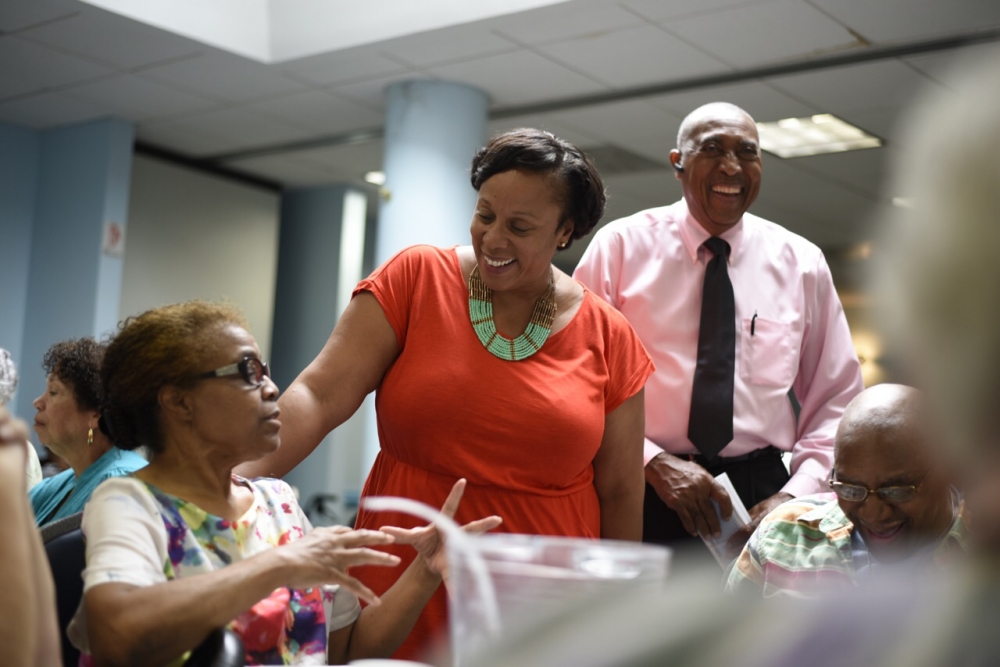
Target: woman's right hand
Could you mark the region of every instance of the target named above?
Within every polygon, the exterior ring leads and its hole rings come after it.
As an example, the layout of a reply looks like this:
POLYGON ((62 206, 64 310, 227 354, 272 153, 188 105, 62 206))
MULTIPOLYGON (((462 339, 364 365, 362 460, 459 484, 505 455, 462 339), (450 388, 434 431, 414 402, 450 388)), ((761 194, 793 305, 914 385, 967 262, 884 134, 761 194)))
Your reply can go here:
POLYGON ((370 604, 379 604, 379 599, 370 589, 348 573, 349 568, 365 565, 394 566, 400 563, 399 557, 372 549, 367 547, 386 545, 394 541, 393 536, 376 530, 355 530, 342 526, 315 528, 302 538, 279 547, 271 552, 283 559, 288 572, 284 585, 294 588, 306 588, 324 584, 338 584, 370 604))

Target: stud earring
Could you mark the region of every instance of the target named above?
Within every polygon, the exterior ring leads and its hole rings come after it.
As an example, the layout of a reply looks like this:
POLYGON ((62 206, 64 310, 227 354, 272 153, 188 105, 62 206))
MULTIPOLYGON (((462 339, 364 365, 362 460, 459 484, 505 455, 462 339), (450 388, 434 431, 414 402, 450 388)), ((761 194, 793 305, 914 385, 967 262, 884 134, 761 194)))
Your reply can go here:
POLYGON ((92 446, 93 440, 93 429, 89 427, 88 432, 88 436, 87 443, 88 447, 92 446))

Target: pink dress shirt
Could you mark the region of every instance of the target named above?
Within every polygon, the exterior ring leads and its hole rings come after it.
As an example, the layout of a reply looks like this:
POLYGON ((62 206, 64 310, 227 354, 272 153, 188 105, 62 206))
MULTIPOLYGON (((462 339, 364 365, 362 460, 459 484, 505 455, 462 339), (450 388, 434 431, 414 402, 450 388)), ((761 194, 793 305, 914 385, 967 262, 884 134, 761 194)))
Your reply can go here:
MULTIPOLYGON (((720 452, 723 457, 739 456, 769 445, 792 452, 791 479, 782 490, 796 496, 825 491, 833 458, 833 440, 839 420, 848 402, 864 388, 848 326, 825 259, 817 246, 773 223, 747 213, 740 222, 721 236, 731 247, 728 270, 734 290, 737 334, 734 388, 734 439, 720 452), (801 407, 798 424, 788 395, 792 387, 801 407)), ((645 386, 645 463, 662 450, 678 456, 698 452, 687 436, 693 376, 696 362, 703 278, 711 252, 700 246, 710 236, 689 213, 684 200, 670 206, 646 210, 608 224, 596 234, 573 276, 626 315, 657 367, 645 386)))

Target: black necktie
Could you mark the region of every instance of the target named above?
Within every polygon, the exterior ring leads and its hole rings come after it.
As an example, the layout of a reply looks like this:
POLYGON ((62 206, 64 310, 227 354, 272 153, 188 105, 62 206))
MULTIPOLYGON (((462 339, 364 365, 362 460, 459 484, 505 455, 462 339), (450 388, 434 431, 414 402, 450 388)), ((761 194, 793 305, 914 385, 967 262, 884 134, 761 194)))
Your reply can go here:
POLYGON ((727 260, 730 248, 727 242, 717 237, 710 237, 704 244, 715 256, 707 263, 703 286, 696 370, 694 374, 688 432, 688 437, 703 455, 711 460, 733 439, 733 411, 735 352, 735 309, 733 287, 728 275, 727 260))

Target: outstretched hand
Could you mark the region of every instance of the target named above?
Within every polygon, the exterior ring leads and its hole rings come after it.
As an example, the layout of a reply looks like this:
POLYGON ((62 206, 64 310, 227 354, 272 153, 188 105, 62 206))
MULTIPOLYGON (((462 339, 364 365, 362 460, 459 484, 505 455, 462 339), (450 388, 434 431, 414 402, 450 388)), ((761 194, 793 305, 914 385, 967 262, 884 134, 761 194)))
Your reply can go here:
POLYGON ((351 591, 369 604, 379 604, 379 598, 358 579, 347 573, 350 568, 366 565, 394 566, 399 563, 399 557, 370 548, 389 544, 393 542, 392 536, 380 531, 366 530, 355 530, 342 526, 317 527, 302 538, 265 553, 282 559, 287 567, 288 574, 284 585, 294 588, 305 588, 323 584, 338 584, 351 591))
MULTIPOLYGON (((430 572, 439 576, 445 576, 447 567, 443 533, 433 523, 423 527, 408 529, 390 526, 382 527, 379 531, 393 536, 397 544, 408 544, 414 547, 430 572)), ((463 478, 456 482, 440 510, 448 518, 455 518, 467 481, 463 478)), ((479 534, 491 530, 502 524, 502 518, 494 515, 464 524, 462 528, 466 533, 479 534)))

